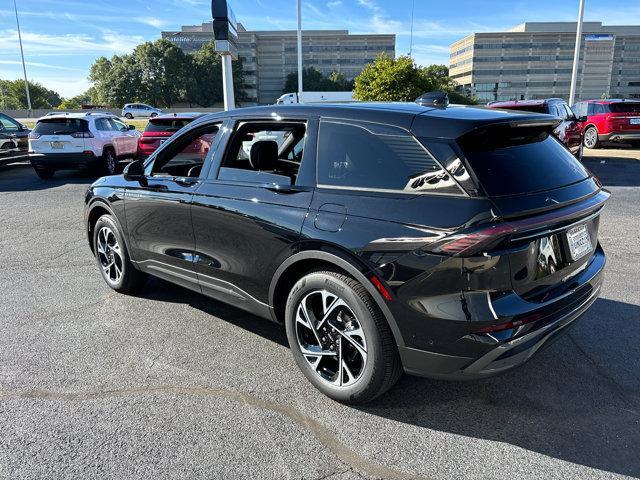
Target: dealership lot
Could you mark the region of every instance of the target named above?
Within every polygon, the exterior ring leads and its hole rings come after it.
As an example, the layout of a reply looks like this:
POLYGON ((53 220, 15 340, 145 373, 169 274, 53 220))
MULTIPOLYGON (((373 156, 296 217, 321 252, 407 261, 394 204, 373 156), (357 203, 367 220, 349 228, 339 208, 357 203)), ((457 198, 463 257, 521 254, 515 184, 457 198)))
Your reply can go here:
POLYGON ((115 294, 103 283, 88 248, 82 225, 82 198, 91 179, 75 173, 58 172, 52 181, 39 180, 28 165, 0 166, 0 292, 0 478, 155 478, 428 478, 618 478, 640 476, 637 447, 640 442, 640 242, 637 223, 640 200, 640 151, 590 150, 586 163, 613 193, 602 219, 600 235, 609 259, 606 284, 600 298, 572 330, 522 368, 496 378, 466 383, 452 383, 405 377, 387 395, 358 410, 332 402, 307 383, 289 354, 283 329, 241 311, 155 279, 137 298, 115 294))

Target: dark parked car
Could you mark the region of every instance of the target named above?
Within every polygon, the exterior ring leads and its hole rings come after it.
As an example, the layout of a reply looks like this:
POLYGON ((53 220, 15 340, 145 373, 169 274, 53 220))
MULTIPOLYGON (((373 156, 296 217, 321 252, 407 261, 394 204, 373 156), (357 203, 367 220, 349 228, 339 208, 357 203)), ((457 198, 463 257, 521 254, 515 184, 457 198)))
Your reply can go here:
POLYGON ((30 130, 25 126, 16 120, 5 114, 0 113, 0 164, 4 164, 27 159, 28 145, 28 137, 30 130))
POLYGON ((331 398, 350 403, 367 402, 391 387, 402 372, 432 377, 457 379, 485 377, 522 364, 550 340, 562 333, 597 299, 606 258, 598 241, 599 214, 609 196, 599 183, 551 134, 558 120, 547 115, 459 107, 433 108, 410 104, 347 104, 316 106, 298 105, 249 108, 202 116, 170 138, 145 162, 132 162, 122 175, 100 178, 86 193, 85 221, 88 240, 105 282, 116 291, 131 292, 142 287, 148 273, 285 325, 293 356, 308 380, 331 398))
POLYGON ((573 110, 579 115, 583 117, 585 121, 581 124, 584 132, 584 145, 590 149, 598 148, 602 142, 613 142, 630 143, 635 146, 640 146, 640 100, 611 100, 594 100, 578 102, 573 106, 573 110))
POLYGON ((148 123, 138 140, 138 156, 142 158, 147 157, 151 154, 172 135, 195 119, 203 114, 195 113, 185 113, 161 115, 150 118, 148 123))
POLYGON ((548 114, 558 117, 561 121, 554 130, 554 135, 578 158, 582 158, 582 136, 583 132, 582 123, 586 118, 578 118, 564 100, 560 98, 551 98, 549 99, 544 99, 513 101, 492 102, 486 106, 490 108, 495 108, 511 110, 525 111, 548 114))

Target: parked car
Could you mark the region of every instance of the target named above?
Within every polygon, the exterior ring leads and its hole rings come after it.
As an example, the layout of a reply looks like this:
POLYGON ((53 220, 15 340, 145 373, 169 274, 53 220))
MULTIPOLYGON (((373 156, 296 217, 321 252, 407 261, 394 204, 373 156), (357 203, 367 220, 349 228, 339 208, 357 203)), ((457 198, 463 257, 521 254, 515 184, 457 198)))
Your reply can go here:
POLYGON ((577 117, 572 110, 564 100, 560 98, 552 98, 548 99, 523 100, 492 102, 487 105, 490 108, 495 108, 511 110, 526 111, 548 114, 558 117, 562 120, 554 130, 554 135, 578 158, 582 158, 582 127, 581 120, 586 120, 577 117))
POLYGON ((130 104, 125 104, 122 110, 122 116, 132 120, 135 117, 153 118, 163 113, 161 110, 142 103, 132 103, 130 104))
POLYGON ((137 160, 126 167, 123 175, 107 177, 93 184, 85 197, 86 232, 99 269, 108 286, 119 292, 133 292, 142 287, 149 273, 285 325, 292 354, 307 379, 328 396, 346 403, 362 403, 376 397, 392 386, 402 372, 438 378, 482 378, 523 364, 550 339, 562 334, 596 300, 602 284, 605 255, 598 241, 599 216, 609 194, 551 133, 558 119, 545 115, 460 107, 434 108, 411 104, 366 103, 334 106, 302 105, 258 107, 205 115, 172 136, 144 162, 137 160), (252 143, 247 159, 245 143, 252 143))
MULTIPOLYGON (((305 91, 303 94, 303 99, 304 103, 343 103, 352 102, 355 100, 352 91, 329 91, 325 92, 315 91, 305 91)), ((298 93, 294 92, 292 93, 286 93, 282 95, 276 100, 276 104, 281 105, 301 103, 298 97, 298 93)))
POLYGON ((67 169, 93 168, 103 174, 111 175, 116 173, 118 160, 136 157, 139 133, 134 126, 128 126, 119 119, 108 114, 90 112, 86 113, 56 115, 46 116, 39 119, 29 137, 29 156, 31 164, 40 178, 51 178, 56 170, 67 169))
POLYGON ((142 157, 146 157, 151 154, 172 135, 186 125, 203 114, 194 112, 195 113, 185 113, 161 115, 151 118, 141 135, 138 142, 138 156, 142 157))
POLYGON ((573 107, 574 112, 581 117, 586 117, 582 125, 584 136, 584 145, 591 149, 598 148, 602 142, 613 142, 630 143, 636 146, 640 146, 640 101, 635 100, 590 100, 576 103, 573 107))
POLYGON ((28 137, 30 130, 24 125, 6 114, 0 113, 0 164, 12 163, 26 158, 28 147, 28 137))

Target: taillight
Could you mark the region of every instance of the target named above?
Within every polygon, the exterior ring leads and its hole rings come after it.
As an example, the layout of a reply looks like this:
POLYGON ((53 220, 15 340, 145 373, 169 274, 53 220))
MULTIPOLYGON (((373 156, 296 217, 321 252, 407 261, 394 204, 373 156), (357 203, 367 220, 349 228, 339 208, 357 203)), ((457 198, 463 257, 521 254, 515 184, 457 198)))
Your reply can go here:
POLYGON ((36 139, 40 138, 41 135, 39 133, 31 132, 28 134, 28 138, 31 139, 36 139))
POLYGON ((507 235, 514 233, 515 229, 509 224, 502 223, 475 230, 443 238, 432 251, 439 253, 445 253, 451 255, 467 255, 481 251, 497 244, 507 235))
POLYGON ((94 138, 94 135, 90 132, 75 132, 70 135, 74 138, 94 138))
POLYGON ((535 313, 526 317, 519 319, 499 324, 490 325, 474 331, 475 334, 494 333, 519 327, 526 324, 531 323, 544 318, 544 315, 540 313, 535 313))

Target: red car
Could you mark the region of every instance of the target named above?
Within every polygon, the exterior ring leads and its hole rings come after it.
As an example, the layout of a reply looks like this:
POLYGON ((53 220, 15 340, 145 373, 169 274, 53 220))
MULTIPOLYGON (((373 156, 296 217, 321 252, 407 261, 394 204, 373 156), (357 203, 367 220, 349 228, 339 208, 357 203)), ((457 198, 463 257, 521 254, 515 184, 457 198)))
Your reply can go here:
POLYGON ((582 126, 581 122, 582 118, 577 118, 574 113, 565 101, 560 98, 551 98, 549 99, 491 102, 487 107, 501 109, 526 111, 553 115, 562 119, 561 123, 554 129, 554 134, 558 139, 562 143, 579 159, 582 155, 582 126))
POLYGON ((593 100, 577 102, 573 107, 574 112, 579 116, 587 117, 583 124, 584 144, 587 148, 598 148, 601 142, 613 142, 630 143, 636 146, 640 146, 640 100, 611 100, 593 100))
POLYGON ((150 155, 165 141, 176 132, 203 114, 200 113, 177 113, 157 116, 150 119, 138 142, 138 157, 146 157, 150 155))

